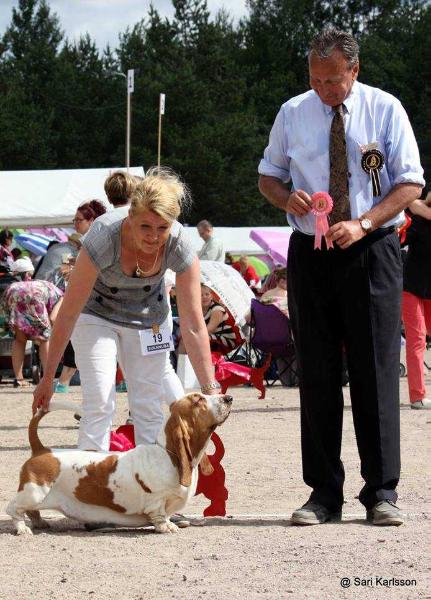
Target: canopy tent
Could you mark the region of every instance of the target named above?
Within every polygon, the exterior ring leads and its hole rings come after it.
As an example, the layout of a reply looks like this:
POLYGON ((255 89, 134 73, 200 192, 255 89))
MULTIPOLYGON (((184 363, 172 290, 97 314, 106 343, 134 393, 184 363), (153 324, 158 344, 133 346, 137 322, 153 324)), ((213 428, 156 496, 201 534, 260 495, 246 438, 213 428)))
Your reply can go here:
POLYGON ((261 229, 254 228, 250 233, 250 237, 270 256, 274 263, 284 266, 287 264, 287 253, 290 237, 292 230, 286 227, 281 231, 274 231, 269 228, 261 229))
MULTIPOLYGON (((36 227, 70 225, 77 207, 86 200, 96 198, 108 203, 104 190, 104 181, 117 167, 110 168, 58 170, 14 171, 0 171, 0 227, 36 227)), ((128 171, 134 175, 144 176, 144 171, 142 167, 132 167, 128 171)))
MULTIPOLYGON (((223 242, 225 252, 229 252, 234 255, 246 254, 247 255, 263 255, 266 251, 250 237, 252 231, 258 232, 263 231, 278 233, 284 235, 291 230, 286 224, 284 227, 214 227, 213 235, 223 242)), ((187 230, 190 239, 195 249, 199 250, 203 244, 203 240, 200 238, 195 226, 188 226, 187 230)))

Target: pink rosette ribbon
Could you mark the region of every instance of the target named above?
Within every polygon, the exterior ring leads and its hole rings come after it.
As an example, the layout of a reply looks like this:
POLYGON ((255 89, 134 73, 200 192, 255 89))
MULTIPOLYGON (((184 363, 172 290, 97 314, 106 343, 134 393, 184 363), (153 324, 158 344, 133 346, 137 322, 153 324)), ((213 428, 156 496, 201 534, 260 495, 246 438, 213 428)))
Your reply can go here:
MULTIPOLYGON (((316 216, 315 240, 314 249, 321 249, 321 243, 322 237, 324 237, 329 228, 327 216, 332 211, 333 205, 333 201, 330 195, 326 192, 317 192, 311 195, 311 199, 313 203, 311 213, 316 216)), ((333 247, 333 243, 325 238, 325 241, 328 249, 333 247)))

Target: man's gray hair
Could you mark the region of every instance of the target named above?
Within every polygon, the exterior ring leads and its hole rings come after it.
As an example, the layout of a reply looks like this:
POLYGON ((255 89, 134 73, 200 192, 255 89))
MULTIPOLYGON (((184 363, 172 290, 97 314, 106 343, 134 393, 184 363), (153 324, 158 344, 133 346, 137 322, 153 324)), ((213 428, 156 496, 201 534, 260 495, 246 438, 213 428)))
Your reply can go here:
POLYGON ((329 58, 336 49, 341 52, 347 61, 350 69, 359 61, 359 48, 358 44, 351 34, 337 29, 333 27, 328 27, 315 35, 311 41, 310 45, 309 58, 312 51, 321 58, 329 58))
POLYGON ((197 224, 197 228, 208 229, 213 229, 213 227, 211 223, 207 220, 202 220, 197 224))

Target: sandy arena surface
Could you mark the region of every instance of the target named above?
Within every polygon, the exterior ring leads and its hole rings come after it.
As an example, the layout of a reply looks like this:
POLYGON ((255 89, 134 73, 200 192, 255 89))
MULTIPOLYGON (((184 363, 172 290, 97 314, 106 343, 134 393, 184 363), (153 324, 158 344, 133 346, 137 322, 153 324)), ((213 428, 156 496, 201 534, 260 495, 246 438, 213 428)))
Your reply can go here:
MULTIPOLYGON (((345 503, 342 523, 302 528, 290 526, 289 515, 308 498, 308 490, 302 481, 300 451, 298 390, 276 387, 268 389, 266 399, 261 402, 255 389, 233 387, 234 407, 230 417, 219 431, 227 450, 223 462, 229 494, 227 517, 195 521, 194 525, 175 534, 157 535, 150 528, 87 533, 80 525, 53 512, 47 513, 53 529, 36 533, 33 537, 16 537, 4 509, 16 490, 19 470, 29 453, 27 431, 32 395, 30 390, 16 390, 6 384, 0 384, 0 596, 1 600, 98 599, 241 599, 321 598, 326 599, 431 598, 429 527, 431 513, 429 433, 431 412, 412 411, 408 405, 407 382, 405 378, 401 379, 402 477, 399 489, 399 505, 407 518, 402 527, 379 528, 365 523, 363 508, 355 497, 362 486, 347 387, 342 456, 346 468, 345 503)), ((71 414, 57 412, 46 417, 40 428, 41 439, 49 446, 75 447, 78 429, 71 414)), ((184 512, 198 518, 209 501, 200 496, 194 498, 184 512)), ((127 395, 119 394, 116 425, 122 424, 126 417, 127 395)), ((79 401, 79 387, 66 397, 79 401)))

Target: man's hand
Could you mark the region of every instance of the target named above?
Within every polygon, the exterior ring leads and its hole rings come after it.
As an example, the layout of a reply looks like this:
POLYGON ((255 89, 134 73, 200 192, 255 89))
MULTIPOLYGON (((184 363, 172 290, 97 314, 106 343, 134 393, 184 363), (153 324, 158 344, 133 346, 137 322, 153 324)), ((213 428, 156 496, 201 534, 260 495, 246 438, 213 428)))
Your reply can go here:
POLYGON ((312 206, 312 202, 311 198, 309 194, 302 190, 296 190, 290 194, 286 204, 285 211, 290 214, 301 217, 306 215, 310 210, 312 206))
POLYGON ((335 243, 342 249, 346 249, 366 235, 360 224, 358 219, 355 220, 343 221, 337 223, 330 227, 325 236, 326 239, 335 243))

